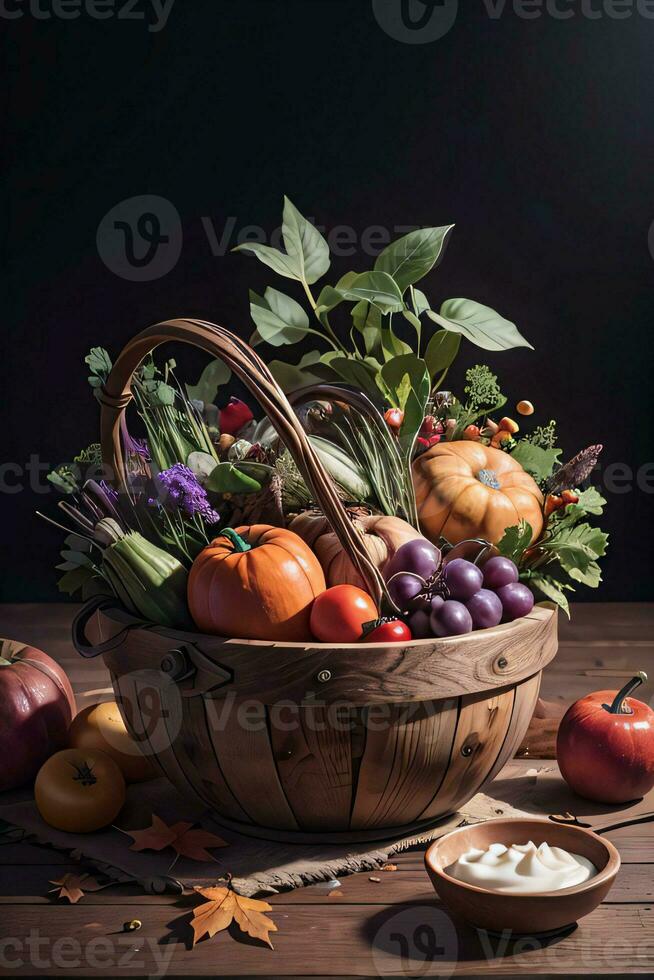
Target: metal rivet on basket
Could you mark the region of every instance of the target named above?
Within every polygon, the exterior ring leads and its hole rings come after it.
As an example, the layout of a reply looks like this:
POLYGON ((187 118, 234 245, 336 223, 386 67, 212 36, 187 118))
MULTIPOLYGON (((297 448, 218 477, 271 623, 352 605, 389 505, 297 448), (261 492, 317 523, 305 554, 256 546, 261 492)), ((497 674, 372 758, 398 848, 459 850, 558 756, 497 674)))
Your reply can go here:
POLYGON ((331 671, 327 670, 328 669, 324 669, 319 672, 317 676, 317 680, 321 683, 325 683, 329 681, 332 676, 331 671))
POLYGON ((498 661, 498 668, 501 669, 505 669, 508 665, 508 661, 505 657, 501 657, 498 661))

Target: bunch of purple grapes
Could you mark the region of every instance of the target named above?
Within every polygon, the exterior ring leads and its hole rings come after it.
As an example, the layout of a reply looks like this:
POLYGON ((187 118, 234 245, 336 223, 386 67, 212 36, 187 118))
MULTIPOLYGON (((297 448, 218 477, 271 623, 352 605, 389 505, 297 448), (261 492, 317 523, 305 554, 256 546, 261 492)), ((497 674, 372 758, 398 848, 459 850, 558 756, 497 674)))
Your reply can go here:
POLYGON ((405 543, 397 552, 384 571, 390 594, 400 609, 408 611, 408 623, 414 639, 462 635, 477 629, 484 629, 525 616, 532 610, 534 603, 533 593, 520 582, 518 568, 512 561, 504 557, 492 557, 481 567, 462 558, 455 558, 443 565, 441 551, 424 538, 405 543), (439 573, 445 586, 440 596, 438 585, 439 573))

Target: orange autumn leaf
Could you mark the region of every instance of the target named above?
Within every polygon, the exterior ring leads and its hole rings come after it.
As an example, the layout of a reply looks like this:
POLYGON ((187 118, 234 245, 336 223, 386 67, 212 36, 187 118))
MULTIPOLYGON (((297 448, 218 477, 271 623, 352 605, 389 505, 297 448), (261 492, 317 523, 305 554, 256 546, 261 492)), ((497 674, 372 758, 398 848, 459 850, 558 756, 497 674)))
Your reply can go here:
POLYGON ((123 831, 134 839, 130 849, 135 851, 148 850, 153 850, 157 851, 162 850, 171 845, 177 836, 177 831, 172 827, 168 827, 163 820, 153 813, 151 826, 138 831, 123 831))
POLYGON ((99 884, 97 880, 92 876, 88 874, 84 874, 66 873, 61 879, 49 881, 57 887, 49 890, 51 892, 58 892, 57 898, 66 899, 71 903, 77 903, 83 896, 85 892, 99 890, 105 886, 99 884))
POLYGON ((275 923, 263 913, 273 910, 267 902, 240 896, 229 887, 195 888, 195 890, 209 900, 194 909, 191 924, 194 933, 193 946, 206 934, 211 938, 221 931, 227 929, 234 920, 241 930, 247 934, 266 943, 273 949, 269 934, 277 930, 275 923))
POLYGON ((209 861, 214 860, 213 856, 205 848, 227 847, 228 843, 221 838, 200 828, 191 830, 192 825, 186 825, 189 827, 178 835, 171 845, 179 855, 198 861, 209 861))
POLYGON ((193 823, 181 821, 169 826, 157 815, 153 814, 151 827, 138 831, 124 831, 134 839, 130 849, 135 851, 150 850, 160 851, 169 846, 173 848, 178 855, 200 861, 210 861, 215 860, 206 848, 224 847, 229 845, 223 839, 201 828, 193 829, 193 823))

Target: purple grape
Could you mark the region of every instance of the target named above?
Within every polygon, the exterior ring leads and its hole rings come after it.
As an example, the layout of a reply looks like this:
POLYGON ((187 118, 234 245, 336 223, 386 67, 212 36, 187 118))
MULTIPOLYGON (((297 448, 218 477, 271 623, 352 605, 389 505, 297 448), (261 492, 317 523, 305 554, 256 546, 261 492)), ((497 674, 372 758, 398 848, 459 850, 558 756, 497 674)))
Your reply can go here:
POLYGON ((487 589, 481 589, 467 601, 466 606, 471 615, 474 629, 483 629, 492 627, 498 625, 501 621, 503 614, 503 607, 500 598, 493 592, 487 589))
POLYGON ((506 585, 518 582, 519 578, 519 574, 517 566, 509 558, 497 556, 489 559, 483 566, 483 587, 494 591, 506 585))
POLYGON ((465 605, 455 600, 447 600, 437 611, 433 612, 430 618, 431 626, 436 637, 443 637, 461 635, 471 632, 473 628, 472 617, 465 605))
POLYGON ((527 615, 532 609, 534 605, 534 597, 528 587, 521 583, 510 583, 498 589, 497 594, 501 601, 503 609, 503 620, 509 622, 527 615))
POLYGON ((389 592, 393 600, 400 610, 404 611, 415 608, 416 604, 416 598, 424 587, 421 579, 412 574, 400 573, 395 575, 388 585, 389 592))
POLYGON ((431 627, 429 614, 423 610, 417 610, 411 614, 408 620, 408 624, 414 639, 425 639, 431 637, 433 634, 431 627))
POLYGON ((401 572, 413 572, 427 580, 440 568, 442 558, 440 550, 425 538, 416 538, 405 543, 396 551, 384 570, 384 576, 387 581, 395 574, 401 572))
POLYGON ((480 569, 474 564, 464 559, 457 558, 446 564, 444 574, 451 598, 464 603, 483 587, 483 575, 480 569))

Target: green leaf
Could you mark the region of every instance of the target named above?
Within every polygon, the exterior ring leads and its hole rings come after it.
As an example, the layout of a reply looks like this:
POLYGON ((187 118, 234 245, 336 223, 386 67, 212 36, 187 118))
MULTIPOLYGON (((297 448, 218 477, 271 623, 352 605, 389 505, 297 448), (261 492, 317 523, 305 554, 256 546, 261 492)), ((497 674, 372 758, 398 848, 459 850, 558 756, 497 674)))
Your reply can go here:
POLYGON ((427 346, 424 357, 431 379, 436 378, 449 368, 457 356, 461 341, 461 336, 447 330, 439 330, 432 335, 427 346))
POLYGON ((263 340, 276 347, 299 342, 306 336, 310 325, 308 316, 304 310, 295 300, 268 286, 263 297, 258 296, 255 292, 250 291, 250 311, 259 333, 263 340))
POLYGON ((598 516, 602 514, 607 501, 595 487, 590 487, 579 493, 579 500, 577 504, 570 505, 565 510, 571 509, 580 516, 587 514, 598 516))
POLYGON ((284 277, 292 279, 297 281, 301 281, 301 275, 294 258, 279 250, 267 245, 254 242, 246 242, 235 247, 232 251, 247 251, 251 252, 262 262, 278 274, 284 277))
POLYGON ((605 555, 609 536, 598 528, 594 528, 586 523, 582 523, 573 528, 566 529, 559 534, 555 535, 547 545, 548 550, 554 551, 561 566, 570 576, 574 580, 592 587, 597 587, 601 580, 601 570, 597 564, 596 559, 605 555))
POLYGON ((386 273, 393 277, 403 294, 407 287, 423 278, 441 259, 447 238, 454 225, 444 227, 419 229, 410 233, 387 246, 375 261, 375 270, 386 273))
POLYGON ((93 347, 84 360, 93 374, 98 376, 104 380, 108 377, 112 367, 112 361, 107 351, 101 347, 93 347))
POLYGON ((418 317, 422 316, 426 312, 430 309, 430 304, 424 292, 414 288, 412 291, 412 298, 415 312, 418 317))
POLYGON ((511 452, 511 457, 521 465, 525 471, 529 473, 538 484, 548 480, 554 469, 558 464, 562 449, 544 449, 531 443, 525 439, 517 441, 516 448, 511 452))
POLYGON ((73 570, 67 572, 58 580, 58 591, 71 596, 75 594, 94 573, 88 567, 78 567, 73 570))
POLYGON ((243 471, 241 467, 229 462, 221 462, 212 471, 206 483, 206 487, 209 491, 220 493, 248 494, 260 491, 262 487, 261 483, 243 471))
POLYGON ((367 354, 371 354, 379 348, 381 341, 382 317, 380 310, 376 307, 371 305, 365 301, 361 301, 352 308, 352 314, 354 326, 363 338, 365 348, 367 354))
POLYGON ((338 355, 330 356, 326 362, 324 356, 320 359, 325 363, 346 383, 364 392, 377 394, 376 372, 370 364, 358 359, 338 355))
POLYGON ((348 283, 342 283, 338 289, 344 299, 356 302, 364 300, 376 307, 383 313, 398 312, 404 308, 401 291, 392 277, 384 272, 377 271, 358 274, 348 283))
POLYGON ((320 233, 311 222, 307 221, 287 197, 285 197, 282 230, 285 246, 289 257, 295 264, 300 279, 309 284, 313 284, 327 272, 330 266, 330 258, 328 244, 320 233))
POLYGON ((490 308, 469 299, 451 299, 444 302, 439 314, 432 311, 427 311, 428 316, 445 329, 461 334, 477 346, 490 351, 500 351, 518 347, 526 347, 533 349, 532 345, 522 337, 515 325, 490 308))
POLYGON ((382 366, 379 377, 380 388, 385 389, 387 398, 396 406, 404 410, 404 419, 399 436, 400 448, 405 459, 410 459, 417 434, 422 424, 430 392, 430 379, 425 361, 413 354, 404 354, 389 361, 382 366))
POLYGON ((533 529, 526 520, 521 520, 519 524, 510 527, 506 529, 504 534, 497 546, 501 555, 510 559, 519 565, 523 553, 530 545, 533 535, 533 529))
POLYGON ((344 301, 344 297, 337 288, 327 285, 321 291, 317 300, 316 313, 322 324, 325 326, 329 315, 336 307, 344 301))
POLYGON ((410 345, 398 338, 394 332, 391 325, 391 319, 389 316, 386 321, 382 321, 380 332, 381 346, 386 361, 401 355, 414 353, 410 345))
POLYGON ((573 587, 567 584, 558 581, 549 576, 537 574, 529 576, 528 581, 529 586, 541 592, 546 598, 555 603, 563 610, 569 620, 570 614, 569 602, 564 590, 574 592, 573 587))
POLYGON ((200 401, 206 405, 214 402, 219 387, 227 383, 231 376, 231 369, 220 359, 215 359, 206 365, 196 385, 186 384, 186 389, 189 399, 200 401))
POLYGON ((276 381, 285 392, 291 392, 322 380, 322 373, 314 373, 311 369, 321 364, 321 352, 314 350, 303 356, 297 365, 288 364, 277 360, 270 362, 268 366, 276 381))

